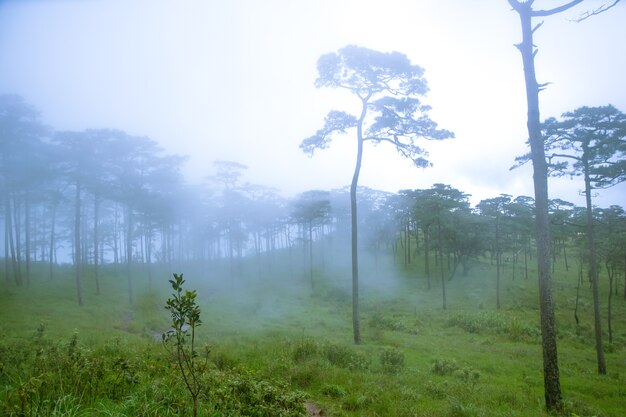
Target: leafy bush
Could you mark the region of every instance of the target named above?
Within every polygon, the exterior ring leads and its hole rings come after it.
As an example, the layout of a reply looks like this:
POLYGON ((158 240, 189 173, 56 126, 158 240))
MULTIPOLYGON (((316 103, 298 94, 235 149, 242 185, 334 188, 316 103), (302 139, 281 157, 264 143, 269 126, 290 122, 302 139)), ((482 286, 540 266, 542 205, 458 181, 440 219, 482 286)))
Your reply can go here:
POLYGON ((456 314, 451 316, 447 319, 446 324, 451 327, 456 326, 470 333, 483 333, 490 332, 507 335, 511 341, 536 342, 540 336, 540 331, 537 326, 527 325, 523 323, 515 317, 510 320, 506 320, 504 316, 496 313, 484 311, 476 315, 470 315, 456 314))
POLYGON ((403 369, 404 365, 404 353, 396 348, 386 348, 381 352, 379 357, 382 368, 384 372, 389 373, 398 373, 403 369))
POLYGON ((346 395, 346 391, 340 386, 333 384, 324 384, 321 389, 321 393, 332 398, 338 398, 343 397, 346 395))
POLYGON ((285 384, 273 383, 255 378, 252 374, 245 372, 216 372, 208 373, 209 378, 205 382, 209 392, 213 408, 218 411, 217 415, 238 415, 254 417, 272 417, 276 416, 293 417, 305 416, 306 411, 304 406, 305 395, 298 391, 293 391, 285 384))
POLYGON ((436 359, 433 363, 431 367, 431 372, 434 374, 443 376, 447 375, 451 375, 460 368, 455 360, 441 359, 436 359))
POLYGON ((365 355, 355 351, 353 349, 346 346, 328 343, 323 348, 323 353, 326 359, 333 365, 342 368, 353 370, 365 370, 370 367, 371 361, 365 355))
POLYGON ((477 381, 480 377, 480 373, 472 368, 466 367, 461 367, 455 360, 443 359, 436 359, 433 363, 431 367, 431 373, 442 376, 451 375, 455 376, 464 381, 477 381))
POLYGON ((388 317, 384 315, 380 311, 376 311, 372 316, 369 321, 370 327, 377 329, 396 331, 403 332, 411 334, 417 334, 417 330, 414 326, 404 323, 401 318, 393 317, 388 317))

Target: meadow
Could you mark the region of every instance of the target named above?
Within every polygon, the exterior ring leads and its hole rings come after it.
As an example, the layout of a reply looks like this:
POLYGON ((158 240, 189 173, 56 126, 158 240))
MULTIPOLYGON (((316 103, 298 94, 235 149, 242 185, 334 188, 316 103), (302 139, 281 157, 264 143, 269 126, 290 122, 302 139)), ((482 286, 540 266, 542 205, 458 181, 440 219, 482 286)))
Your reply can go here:
MULTIPOLYGON (((127 299, 125 269, 108 265, 101 272, 101 295, 96 295, 91 271, 85 270, 85 306, 78 307, 72 266, 58 266, 53 279, 39 278, 35 267, 30 286, 18 287, 3 280, 0 286, 0 412, 4 416, 191 416, 190 401, 170 352, 162 346, 161 335, 171 324, 164 304, 171 292, 168 282, 172 272, 184 272, 187 288, 197 290, 202 320, 196 338, 210 347, 210 362, 204 371, 199 416, 302 416, 314 413, 330 416, 471 417, 485 416, 530 417, 548 416, 544 409, 537 284, 532 268, 528 279, 507 264, 501 282, 501 309, 495 309, 495 268, 487 258, 475 261, 466 277, 460 274, 447 282, 448 308, 442 309, 440 284, 435 273, 429 290, 418 258, 406 266, 398 259, 362 256, 361 317, 363 344, 352 343, 350 277, 349 266, 326 257, 314 270, 312 286, 306 262, 261 267, 249 259, 234 273, 226 263, 206 269, 198 265, 153 266, 150 282, 143 266, 133 270, 136 297, 131 305, 127 299)), ((623 417, 626 413, 626 304, 621 287, 613 302, 613 343, 605 342, 608 375, 598 375, 594 347, 591 291, 587 282, 580 288, 579 325, 574 318, 578 272, 557 262, 553 278, 557 313, 559 359, 564 402, 563 417, 623 417)), ((602 276, 603 327, 606 334, 606 276, 602 276)))

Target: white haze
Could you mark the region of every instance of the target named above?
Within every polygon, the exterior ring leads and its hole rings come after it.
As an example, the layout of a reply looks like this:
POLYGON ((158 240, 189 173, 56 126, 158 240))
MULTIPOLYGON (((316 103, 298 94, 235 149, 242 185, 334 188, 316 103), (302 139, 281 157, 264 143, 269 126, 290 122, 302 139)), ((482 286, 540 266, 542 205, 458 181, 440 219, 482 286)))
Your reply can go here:
MULTIPOLYGON (((329 109, 354 109, 355 100, 346 93, 314 88, 317 57, 351 43, 383 51, 397 50, 408 55, 412 62, 424 67, 431 90, 426 101, 433 106, 431 116, 442 127, 456 132, 456 140, 425 144, 435 167, 420 171, 385 146, 366 148, 360 185, 393 192, 408 188, 428 188, 434 183, 446 183, 472 195, 473 202, 503 194, 533 196, 530 166, 509 172, 515 157, 526 152, 525 99, 521 58, 514 44, 521 40, 518 18, 505 0, 392 0, 384 2, 355 0, 183 1, 38 1, 0 1, 0 93, 16 93, 41 110, 43 121, 56 129, 116 128, 155 139, 170 153, 190 156, 184 171, 190 182, 200 182, 211 173, 213 160, 233 160, 249 166, 244 180, 280 189, 288 195, 311 189, 341 188, 350 182, 354 160, 354 137, 343 137, 310 159, 297 148, 301 140, 316 132, 329 109)), ((556 116, 578 107, 611 104, 626 112, 626 6, 623 2, 609 12, 578 24, 567 20, 603 2, 588 0, 569 13, 550 17, 536 34, 538 81, 554 83, 541 95, 542 117, 556 116)), ((551 196, 582 204, 580 179, 551 180, 551 196)), ((625 185, 599 192, 595 202, 598 206, 626 205, 625 185)), ((537 7, 548 8, 564 2, 548 0, 535 2, 537 7)))

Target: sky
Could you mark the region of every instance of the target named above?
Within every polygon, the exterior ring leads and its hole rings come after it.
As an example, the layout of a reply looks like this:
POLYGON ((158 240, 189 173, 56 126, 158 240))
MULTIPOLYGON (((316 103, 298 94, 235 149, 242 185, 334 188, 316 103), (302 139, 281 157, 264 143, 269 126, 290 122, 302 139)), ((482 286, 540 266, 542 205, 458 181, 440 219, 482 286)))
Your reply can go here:
MULTIPOLYGON (((518 17, 505 0, 262 0, 19 0, 0 0, 0 94, 15 93, 40 110, 42 121, 57 130, 113 128, 156 140, 168 154, 188 155, 183 172, 190 183, 200 183, 215 172, 214 160, 231 160, 248 166, 243 181, 277 188, 287 197, 306 190, 342 188, 351 182, 357 145, 354 134, 335 138, 331 146, 309 158, 299 148, 299 143, 320 128, 328 111, 336 109, 357 113, 359 102, 347 92, 315 87, 318 57, 351 44, 386 52, 399 50, 423 68, 430 90, 424 101, 432 107, 430 118, 456 135, 455 140, 421 142, 434 166, 419 170, 386 145, 365 147, 360 185, 392 192, 402 189, 430 188, 434 183, 446 183, 470 195, 473 203, 502 194, 533 196, 531 165, 510 171, 516 157, 527 152, 526 105, 521 57, 514 45, 522 40, 518 17)), ((588 0, 566 13, 548 17, 534 36, 539 50, 536 60, 538 82, 552 83, 540 96, 541 116, 546 119, 580 107, 611 104, 626 112, 626 1, 608 12, 580 23, 571 21, 585 11, 602 5, 602 0, 588 0)), ((581 178, 550 179, 550 196, 583 205, 581 178)), ((626 208, 626 183, 596 192, 593 203, 603 208, 616 203, 626 208)), ((535 8, 547 9, 562 4, 564 0, 536 0, 535 8)))

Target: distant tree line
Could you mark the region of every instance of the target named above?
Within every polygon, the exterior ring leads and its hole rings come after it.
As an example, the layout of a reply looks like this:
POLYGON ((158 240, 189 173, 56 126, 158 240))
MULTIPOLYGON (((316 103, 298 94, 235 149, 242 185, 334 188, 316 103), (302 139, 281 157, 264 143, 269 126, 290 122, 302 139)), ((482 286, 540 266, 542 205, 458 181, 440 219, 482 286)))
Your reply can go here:
MULTIPOLYGON (((48 279, 54 279, 55 264, 69 262, 74 266, 78 304, 83 304, 83 275, 88 268, 100 292, 98 269, 106 262, 127 271, 129 302, 133 300, 132 265, 143 265, 149 277, 155 264, 171 264, 226 262, 232 279, 241 273, 242 258, 254 258, 259 270, 271 270, 275 252, 298 250, 307 261, 306 272, 313 287, 315 266, 332 258, 332 251, 314 261, 313 247, 316 242, 345 247, 350 237, 350 189, 311 190, 289 199, 280 196, 273 188, 241 182, 245 166, 236 162, 215 161, 214 174, 201 185, 186 184, 180 172, 184 158, 165 154, 153 140, 110 129, 88 130, 81 132, 56 132, 40 123, 37 111, 17 95, 4 95, 0 97, 0 130, 1 134, 0 177, 3 199, 0 211, 4 233, 3 250, 3 277, 18 286, 30 284, 33 264, 46 265, 48 279)), ((475 260, 486 255, 497 268, 496 288, 507 264, 513 279, 527 278, 534 245, 534 201, 531 197, 502 195, 483 200, 471 208, 468 194, 444 184, 434 184, 430 189, 387 192, 358 187, 362 250, 375 258, 390 254, 399 267, 410 265, 418 255, 422 257, 427 289, 439 284, 442 291, 442 308, 446 308, 446 282, 459 274, 467 274, 475 260)), ((563 258, 566 268, 582 268, 591 264, 586 209, 561 200, 551 200, 552 256, 563 258)), ((613 294, 618 290, 617 276, 626 276, 626 214, 620 206, 591 210, 595 228, 596 264, 606 270, 613 294)), ((545 126, 553 130, 556 122, 551 119, 545 126)), ((500 307, 499 291, 495 306, 500 307)), ((626 280, 623 287, 626 298, 626 280)))

